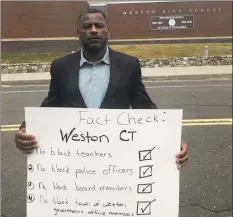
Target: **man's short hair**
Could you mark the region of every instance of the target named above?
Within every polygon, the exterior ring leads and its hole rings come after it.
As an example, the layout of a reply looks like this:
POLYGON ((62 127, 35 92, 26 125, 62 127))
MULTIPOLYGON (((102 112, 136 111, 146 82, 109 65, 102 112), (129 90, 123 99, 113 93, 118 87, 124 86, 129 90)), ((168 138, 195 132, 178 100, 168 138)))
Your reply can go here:
POLYGON ((98 9, 92 8, 88 8, 87 10, 80 14, 77 21, 77 24, 79 27, 82 17, 87 14, 100 13, 102 15, 106 22, 108 22, 106 14, 102 11, 98 9))

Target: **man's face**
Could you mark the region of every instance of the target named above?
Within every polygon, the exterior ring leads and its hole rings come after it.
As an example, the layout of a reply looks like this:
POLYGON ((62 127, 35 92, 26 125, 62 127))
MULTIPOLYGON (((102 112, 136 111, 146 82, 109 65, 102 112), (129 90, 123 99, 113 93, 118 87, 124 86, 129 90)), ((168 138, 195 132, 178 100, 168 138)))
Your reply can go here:
POLYGON ((79 36, 79 39, 82 44, 84 48, 90 51, 99 51, 104 48, 104 47, 107 43, 110 36, 110 33, 105 20, 101 13, 94 13, 92 14, 87 14, 83 16, 79 25, 77 32, 79 36))

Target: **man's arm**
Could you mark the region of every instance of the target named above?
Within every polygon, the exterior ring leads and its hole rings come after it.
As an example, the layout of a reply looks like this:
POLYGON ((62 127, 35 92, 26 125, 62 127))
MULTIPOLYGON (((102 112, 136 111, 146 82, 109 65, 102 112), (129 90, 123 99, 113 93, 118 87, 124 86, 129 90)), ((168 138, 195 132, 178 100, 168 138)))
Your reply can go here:
MULTIPOLYGON (((58 77, 59 73, 59 69, 58 64, 55 64, 55 62, 52 62, 50 70, 51 79, 50 81, 50 85, 47 97, 43 100, 40 106, 41 107, 57 107, 61 106, 61 104, 59 92, 59 84, 58 86, 59 79, 58 77)), ((26 125, 25 120, 21 125, 19 129, 26 128, 26 125)))
POLYGON ((138 59, 136 59, 136 61, 134 65, 133 66, 133 86, 131 94, 131 103, 132 109, 157 109, 157 106, 152 101, 147 92, 143 83, 142 82, 142 76, 141 67, 138 59))
POLYGON ((59 75, 60 69, 58 64, 55 64, 55 62, 52 62, 50 70, 51 79, 50 82, 50 86, 49 91, 47 96, 42 102, 41 107, 57 107, 61 106, 60 94, 59 87, 59 75))

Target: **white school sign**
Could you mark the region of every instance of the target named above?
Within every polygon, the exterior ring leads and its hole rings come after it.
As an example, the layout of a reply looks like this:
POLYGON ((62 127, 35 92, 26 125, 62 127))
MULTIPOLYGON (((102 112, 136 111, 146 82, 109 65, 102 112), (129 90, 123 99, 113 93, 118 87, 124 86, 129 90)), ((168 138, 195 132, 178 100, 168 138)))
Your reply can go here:
POLYGON ((116 110, 94 109, 60 108, 25 108, 27 132, 35 135, 40 147, 28 156, 27 181, 27 217, 49 217, 54 216, 69 217, 78 216, 82 217, 117 216, 141 216, 164 217, 178 217, 179 209, 179 173, 175 161, 175 155, 180 152, 180 147, 182 128, 182 110, 116 110))

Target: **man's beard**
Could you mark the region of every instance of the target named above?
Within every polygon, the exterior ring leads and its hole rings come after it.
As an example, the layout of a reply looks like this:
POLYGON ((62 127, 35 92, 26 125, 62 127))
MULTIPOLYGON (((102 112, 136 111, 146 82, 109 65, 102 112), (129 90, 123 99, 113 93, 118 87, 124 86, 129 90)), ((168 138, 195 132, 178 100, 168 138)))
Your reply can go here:
POLYGON ((84 46, 84 49, 89 53, 92 55, 97 55, 100 51, 101 53, 102 47, 94 47, 84 46))
POLYGON ((88 44, 83 44, 83 48, 89 53, 93 55, 95 55, 102 51, 103 48, 104 50, 105 44, 102 43, 98 45, 99 46, 88 44))

